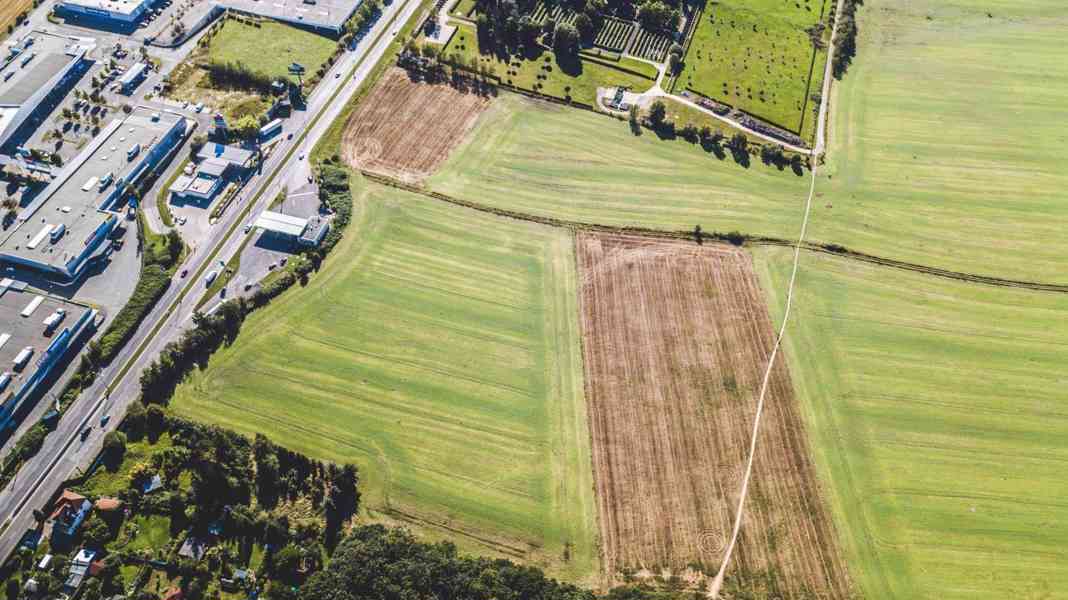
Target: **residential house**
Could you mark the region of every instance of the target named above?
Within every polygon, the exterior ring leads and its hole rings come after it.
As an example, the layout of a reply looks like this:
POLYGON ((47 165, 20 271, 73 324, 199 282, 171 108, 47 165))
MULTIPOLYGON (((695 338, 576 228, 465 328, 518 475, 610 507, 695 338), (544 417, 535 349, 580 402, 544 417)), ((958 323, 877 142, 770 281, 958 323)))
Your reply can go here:
POLYGON ((96 555, 95 551, 84 548, 82 548, 74 558, 71 563, 68 578, 63 586, 68 593, 76 592, 81 586, 85 578, 89 573, 90 567, 96 555))
POLYGON ((64 550, 70 547, 79 528, 92 509, 92 503, 83 496, 69 490, 64 490, 57 502, 49 519, 52 524, 51 547, 58 550, 64 550))

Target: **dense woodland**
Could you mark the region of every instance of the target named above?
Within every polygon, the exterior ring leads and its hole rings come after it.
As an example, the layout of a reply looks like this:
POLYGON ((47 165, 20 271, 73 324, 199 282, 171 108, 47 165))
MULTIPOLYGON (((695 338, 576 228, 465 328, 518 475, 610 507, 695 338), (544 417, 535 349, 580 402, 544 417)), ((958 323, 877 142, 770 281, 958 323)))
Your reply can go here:
POLYGON ((592 592, 548 578, 537 567, 517 565, 507 560, 462 556, 450 542, 431 544, 421 543, 405 530, 372 525, 354 529, 337 548, 327 568, 311 577, 298 596, 302 600, 405 600, 410 599, 465 600, 593 600, 592 592))

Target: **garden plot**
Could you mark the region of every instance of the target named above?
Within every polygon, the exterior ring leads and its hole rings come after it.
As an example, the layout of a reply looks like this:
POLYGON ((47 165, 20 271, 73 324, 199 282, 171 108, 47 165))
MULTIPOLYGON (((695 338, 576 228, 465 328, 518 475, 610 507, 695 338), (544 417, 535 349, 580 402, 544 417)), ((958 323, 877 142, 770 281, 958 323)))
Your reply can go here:
POLYGON ((641 29, 630 52, 633 55, 643 59, 658 62, 663 62, 672 43, 671 38, 665 35, 641 29))
POLYGON ((597 34, 594 43, 595 46, 614 52, 623 52, 626 48, 633 34, 635 28, 635 24, 629 21, 609 17, 604 19, 603 25, 597 34))
POLYGON ((544 23, 546 19, 552 18, 558 24, 573 24, 578 12, 558 6, 549 7, 544 2, 540 2, 537 6, 532 14, 533 21, 539 24, 544 23))

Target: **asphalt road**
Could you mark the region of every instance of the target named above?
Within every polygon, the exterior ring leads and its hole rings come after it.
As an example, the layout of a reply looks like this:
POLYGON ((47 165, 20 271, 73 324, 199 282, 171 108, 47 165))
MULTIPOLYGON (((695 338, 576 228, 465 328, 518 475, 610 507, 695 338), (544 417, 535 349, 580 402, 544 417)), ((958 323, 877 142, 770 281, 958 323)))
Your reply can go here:
POLYGON ((203 275, 221 260, 226 262, 240 248, 243 236, 243 222, 267 206, 281 188, 308 174, 307 155, 386 52, 395 35, 419 8, 419 0, 395 0, 355 49, 344 54, 308 99, 308 110, 298 114, 286 124, 286 131, 294 131, 293 140, 283 140, 242 193, 240 199, 215 227, 209 240, 191 255, 183 267, 190 271, 187 279, 178 278, 111 365, 102 372, 96 383, 76 400, 47 439, 45 448, 23 466, 20 472, 0 493, 0 513, 3 517, 0 534, 0 556, 8 556, 26 530, 33 526, 32 510, 43 506, 63 482, 88 466, 101 449, 103 434, 117 426, 128 405, 139 398, 139 373, 159 352, 165 344, 173 340, 189 325, 195 304, 204 292, 203 275), (83 442, 79 434, 87 425, 92 427, 91 435, 83 442), (112 417, 106 428, 99 425, 104 414, 112 417), (248 205, 255 198, 255 206, 248 205))

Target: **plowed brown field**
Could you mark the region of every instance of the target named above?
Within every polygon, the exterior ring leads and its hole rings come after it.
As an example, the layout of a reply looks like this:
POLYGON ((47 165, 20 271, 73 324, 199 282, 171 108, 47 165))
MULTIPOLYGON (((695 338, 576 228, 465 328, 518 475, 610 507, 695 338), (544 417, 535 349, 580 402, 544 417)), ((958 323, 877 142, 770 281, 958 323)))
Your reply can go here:
POLYGON ((405 71, 399 68, 390 68, 350 117, 342 141, 343 159, 353 167, 382 173, 410 181, 425 177, 444 161, 448 154, 463 138, 490 99, 474 93, 461 91, 444 84, 431 84, 411 81, 405 71))
POLYGON ((2 0, 0 3, 0 39, 6 38, 8 26, 13 25, 18 15, 32 7, 32 0, 2 0))
MULTIPOLYGON (((668 569, 678 575, 695 564, 708 576, 718 569, 729 535, 750 439, 756 399, 774 336, 768 313, 748 254, 733 247, 584 233, 578 236, 586 384, 604 561, 610 579, 624 571, 668 569)), ((773 370, 739 545, 724 592, 734 586, 777 593, 780 598, 845 598, 849 585, 827 509, 821 501, 801 419, 783 359, 773 370)))

